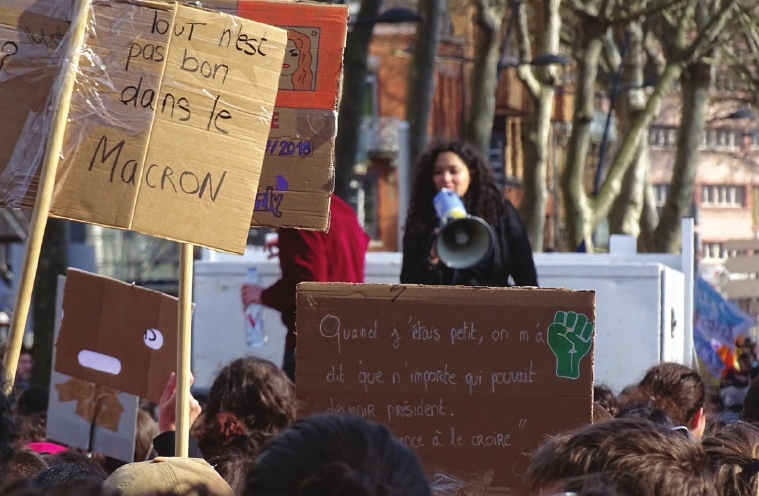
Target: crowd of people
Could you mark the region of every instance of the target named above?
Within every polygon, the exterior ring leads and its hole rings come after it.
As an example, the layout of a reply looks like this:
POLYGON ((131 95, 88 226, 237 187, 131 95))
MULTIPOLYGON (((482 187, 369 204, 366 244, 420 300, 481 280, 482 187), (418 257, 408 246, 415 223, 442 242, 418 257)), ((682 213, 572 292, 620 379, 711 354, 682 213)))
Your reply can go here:
MULTIPOLYGON (((329 496, 455 496, 468 483, 437 485, 433 467, 424 467, 413 451, 396 439, 388 428, 356 416, 325 414, 296 419, 297 405, 293 383, 281 369, 264 359, 248 357, 235 360, 219 373, 206 398, 191 399, 193 423, 189 458, 174 457, 175 377, 170 377, 160 405, 142 404, 136 435, 135 462, 127 463, 51 443, 45 439, 45 404, 28 400, 33 388, 17 396, 0 395, 0 494, 7 496, 329 496)), ((693 370, 681 364, 665 363, 651 367, 642 379, 616 395, 604 386, 595 386, 593 421, 568 432, 551 433, 531 454, 523 485, 533 495, 620 496, 747 496, 759 493, 759 381, 752 382, 740 413, 721 404, 719 395, 693 370)))

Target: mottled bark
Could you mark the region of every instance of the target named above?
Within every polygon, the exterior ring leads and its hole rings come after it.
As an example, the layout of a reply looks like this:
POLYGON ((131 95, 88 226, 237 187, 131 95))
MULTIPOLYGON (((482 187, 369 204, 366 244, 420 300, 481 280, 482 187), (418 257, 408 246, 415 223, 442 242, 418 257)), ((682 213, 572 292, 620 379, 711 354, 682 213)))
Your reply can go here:
MULTIPOLYGON (((359 136, 363 114, 364 95, 366 90, 367 62, 369 44, 371 40, 374 25, 370 23, 364 23, 352 27, 347 37, 344 55, 344 70, 338 120, 338 131, 335 148, 335 195, 349 202, 351 190, 350 183, 354 176, 354 170, 358 154, 359 136)), ((382 0, 362 0, 357 20, 370 20, 376 18, 382 5, 382 0)))

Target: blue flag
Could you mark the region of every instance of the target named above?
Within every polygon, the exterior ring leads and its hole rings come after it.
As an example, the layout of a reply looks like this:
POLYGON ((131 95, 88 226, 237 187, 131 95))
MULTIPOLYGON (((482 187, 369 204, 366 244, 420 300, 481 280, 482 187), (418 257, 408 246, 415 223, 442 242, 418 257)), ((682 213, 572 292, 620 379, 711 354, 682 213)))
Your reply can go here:
POLYGON ((744 333, 751 327, 756 324, 756 319, 742 310, 735 304, 727 300, 703 278, 697 276, 694 299, 694 342, 697 334, 701 334, 708 341, 714 340, 725 345, 733 347, 736 338, 744 333))

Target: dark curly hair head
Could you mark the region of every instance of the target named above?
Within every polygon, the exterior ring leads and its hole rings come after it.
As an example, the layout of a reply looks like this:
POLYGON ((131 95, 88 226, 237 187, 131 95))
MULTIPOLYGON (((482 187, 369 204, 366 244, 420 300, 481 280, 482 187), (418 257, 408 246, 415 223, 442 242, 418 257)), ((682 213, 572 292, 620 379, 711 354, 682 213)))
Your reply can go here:
POLYGON ((248 473, 244 496, 431 496, 431 487, 415 454, 407 447, 397 441, 386 427, 352 415, 321 414, 308 417, 296 423, 268 444, 248 473))
POLYGON ((490 168, 485 158, 470 145, 459 142, 441 142, 431 148, 419 158, 415 167, 415 176, 404 236, 413 239, 427 236, 439 224, 433 205, 433 199, 437 191, 433 182, 435 164, 439 155, 448 152, 457 154, 468 167, 471 180, 469 187, 463 198, 468 213, 483 218, 492 226, 496 225, 504 210, 502 193, 497 186, 490 168))
POLYGON ((250 456, 255 456, 264 442, 294 421, 296 414, 296 399, 293 385, 282 370, 269 361, 253 357, 245 357, 233 361, 220 372, 209 391, 208 402, 197 430, 199 447, 208 461, 232 448, 240 450, 250 456))

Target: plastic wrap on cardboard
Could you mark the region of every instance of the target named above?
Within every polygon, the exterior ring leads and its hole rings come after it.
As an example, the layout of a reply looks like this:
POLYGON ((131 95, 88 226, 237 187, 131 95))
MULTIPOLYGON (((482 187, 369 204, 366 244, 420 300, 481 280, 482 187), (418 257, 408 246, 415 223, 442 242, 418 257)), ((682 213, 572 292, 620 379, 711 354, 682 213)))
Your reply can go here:
MULTIPOLYGON (((57 172, 51 210, 55 216, 139 232, 237 253, 244 251, 248 225, 240 220, 252 215, 273 110, 286 39, 286 31, 225 14, 198 9, 181 4, 95 0, 90 13, 87 35, 81 54, 57 172)), ((17 133, 19 140, 11 144, 12 156, 0 163, 0 194, 9 206, 32 207, 50 119, 52 81, 47 81, 36 110, 27 111, 26 123, 17 133)), ((60 55, 47 65, 60 71, 60 55)), ((21 111, 6 117, 16 122, 21 111)))
POLYGON ((0 11, 0 204, 8 206, 21 206, 30 184, 34 181, 41 161, 50 122, 51 92, 56 76, 61 72, 64 41, 70 23, 71 3, 51 0, 10 0, 0 11))

